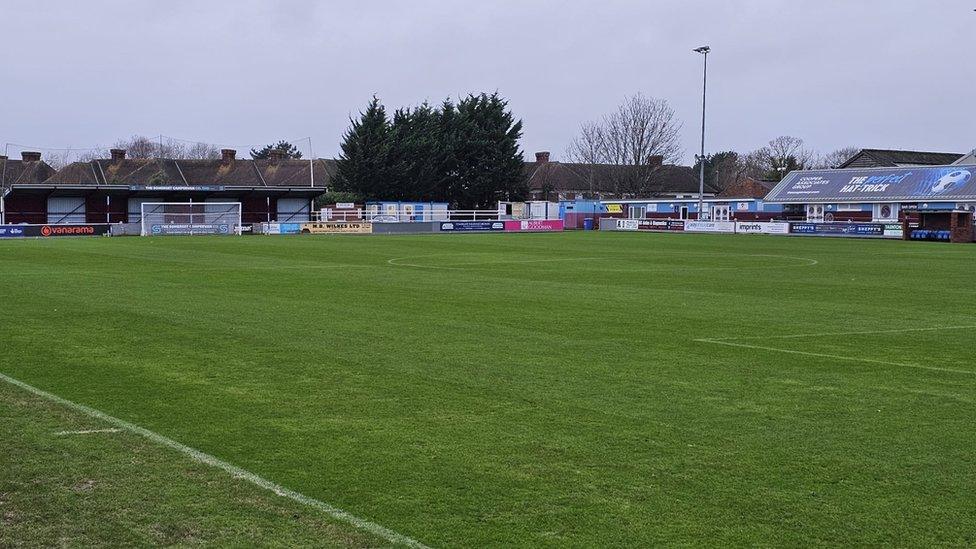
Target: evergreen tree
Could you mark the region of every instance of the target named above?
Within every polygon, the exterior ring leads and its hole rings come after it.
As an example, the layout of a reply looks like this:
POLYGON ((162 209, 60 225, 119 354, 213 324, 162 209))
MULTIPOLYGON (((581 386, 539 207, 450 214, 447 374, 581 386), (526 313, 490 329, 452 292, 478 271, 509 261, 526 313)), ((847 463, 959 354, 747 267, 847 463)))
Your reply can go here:
POLYGON ((355 193, 367 200, 391 200, 447 202, 457 208, 493 208, 497 200, 526 198, 528 190, 523 170, 522 153, 518 144, 523 125, 507 110, 507 103, 496 94, 469 96, 456 104, 446 100, 436 109, 425 103, 415 109, 399 109, 388 119, 384 108, 375 97, 343 136, 334 190, 355 193))
POLYGON ((298 159, 302 158, 302 153, 295 145, 283 140, 281 140, 276 143, 267 145, 258 150, 254 149, 249 150, 251 158, 256 160, 269 158, 272 151, 281 151, 287 158, 298 159))
POLYGON ((468 96, 457 104, 457 119, 454 125, 455 138, 456 180, 451 187, 451 202, 460 208, 493 208, 498 200, 522 200, 529 194, 523 167, 523 158, 518 141, 522 134, 522 121, 516 120, 507 107, 507 102, 494 93, 468 96))
POLYGON ((389 199, 394 192, 391 188, 390 181, 391 171, 388 164, 390 158, 388 141, 391 127, 384 107, 375 95, 366 109, 360 113, 359 119, 350 119, 351 125, 344 136, 341 145, 341 153, 337 161, 337 171, 334 182, 334 190, 355 193, 367 200, 389 199))

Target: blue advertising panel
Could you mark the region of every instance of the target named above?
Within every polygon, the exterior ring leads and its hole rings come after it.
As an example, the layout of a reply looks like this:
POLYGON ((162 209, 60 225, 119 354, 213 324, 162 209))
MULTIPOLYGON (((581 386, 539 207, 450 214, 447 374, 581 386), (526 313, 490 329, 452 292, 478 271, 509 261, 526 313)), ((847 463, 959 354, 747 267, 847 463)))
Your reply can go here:
POLYGON ((440 231, 451 232, 491 231, 505 231, 505 224, 501 221, 493 220, 495 221, 462 221, 440 222, 440 231))
POLYGON ((833 201, 844 202, 913 201, 951 201, 976 199, 976 166, 917 166, 913 167, 793 171, 765 197, 766 202, 787 203, 803 203, 833 201))
POLYGON ((790 234, 797 234, 833 236, 874 237, 880 237, 884 236, 885 224, 865 223, 790 223, 790 234))

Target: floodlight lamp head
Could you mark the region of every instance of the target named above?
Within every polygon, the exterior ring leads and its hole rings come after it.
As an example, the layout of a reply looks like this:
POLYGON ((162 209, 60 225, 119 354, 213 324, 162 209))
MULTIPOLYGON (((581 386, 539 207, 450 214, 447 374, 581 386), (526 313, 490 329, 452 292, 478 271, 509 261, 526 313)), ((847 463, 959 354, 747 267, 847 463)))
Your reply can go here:
POLYGON ((702 46, 694 49, 693 51, 698 53, 705 54, 709 53, 710 51, 710 47, 706 45, 707 46, 702 46))

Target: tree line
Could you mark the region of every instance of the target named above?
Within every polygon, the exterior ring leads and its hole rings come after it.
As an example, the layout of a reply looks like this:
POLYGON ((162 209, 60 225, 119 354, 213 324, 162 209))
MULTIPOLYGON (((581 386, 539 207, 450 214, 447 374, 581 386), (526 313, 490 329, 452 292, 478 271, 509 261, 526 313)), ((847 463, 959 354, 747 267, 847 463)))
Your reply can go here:
MULTIPOLYGON (((594 180, 593 189, 637 196, 652 194, 658 189, 663 164, 680 162, 684 153, 680 144, 682 124, 667 100, 648 97, 638 93, 625 99, 617 108, 599 119, 582 123, 578 134, 571 143, 567 151, 570 161, 580 164, 586 178, 594 180)), ((750 152, 722 151, 697 159, 694 167, 696 174, 704 160, 706 184, 722 189, 749 178, 777 182, 792 170, 835 168, 860 150, 855 147, 846 147, 824 154, 819 154, 805 147, 802 139, 790 136, 779 136, 766 145, 750 152)))
POLYGON ((333 190, 363 200, 381 200, 446 202, 456 208, 493 208, 498 200, 525 200, 528 190, 523 165, 523 155, 518 142, 522 134, 522 124, 508 109, 507 102, 497 94, 470 94, 456 102, 446 100, 436 107, 426 103, 414 108, 398 108, 391 117, 378 98, 374 97, 358 117, 350 119, 350 126, 342 138, 333 190))

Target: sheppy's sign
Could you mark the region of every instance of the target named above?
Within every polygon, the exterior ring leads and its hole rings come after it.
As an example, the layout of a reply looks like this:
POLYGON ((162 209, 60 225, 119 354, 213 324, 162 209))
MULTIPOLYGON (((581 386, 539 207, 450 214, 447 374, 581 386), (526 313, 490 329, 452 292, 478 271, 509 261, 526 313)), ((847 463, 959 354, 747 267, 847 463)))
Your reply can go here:
POLYGON ((939 166, 935 167, 916 167, 798 171, 792 172, 767 195, 765 202, 782 203, 800 203, 834 201, 846 202, 857 201, 943 201, 976 200, 976 166, 939 166))

